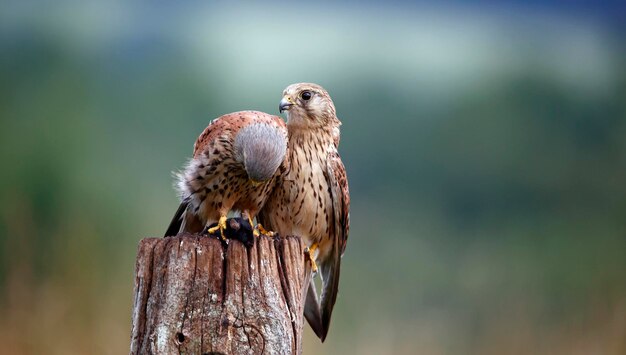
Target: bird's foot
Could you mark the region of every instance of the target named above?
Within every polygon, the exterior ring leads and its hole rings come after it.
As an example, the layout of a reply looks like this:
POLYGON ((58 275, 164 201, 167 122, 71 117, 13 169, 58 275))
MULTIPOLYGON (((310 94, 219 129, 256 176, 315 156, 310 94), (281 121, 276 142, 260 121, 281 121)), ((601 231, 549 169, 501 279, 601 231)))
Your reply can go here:
POLYGON ((311 268, 314 273, 318 271, 317 263, 316 265, 314 253, 318 246, 317 244, 312 244, 310 247, 306 247, 304 251, 305 255, 305 257, 309 260, 311 264, 311 268))
POLYGON ((272 231, 269 231, 264 228, 261 224, 257 224, 255 228, 256 236, 262 235, 268 237, 272 237, 276 234, 272 231))
POLYGON ((227 227, 226 224, 227 220, 227 216, 220 216, 219 220, 217 225, 213 227, 208 229, 207 231, 209 234, 213 234, 219 230, 220 234, 220 236, 225 242, 226 238, 224 232, 227 227))

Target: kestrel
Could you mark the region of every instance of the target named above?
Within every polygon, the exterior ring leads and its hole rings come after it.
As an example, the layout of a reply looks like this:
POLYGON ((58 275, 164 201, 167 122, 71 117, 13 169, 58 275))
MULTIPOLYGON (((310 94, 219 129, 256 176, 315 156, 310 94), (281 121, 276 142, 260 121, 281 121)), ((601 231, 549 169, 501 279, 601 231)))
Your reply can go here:
POLYGON ((287 146, 288 132, 284 121, 279 117, 256 111, 241 111, 221 116, 210 123, 195 142, 193 156, 183 170, 177 174, 177 187, 182 201, 165 235, 170 236, 183 232, 196 233, 207 231, 211 233, 219 231, 223 239, 227 218, 229 211, 237 211, 252 224, 252 220, 261 208, 275 185, 276 178, 287 169, 287 146), (208 227, 217 222, 217 227, 208 227))
POLYGON ((337 150, 339 142, 339 127, 341 123, 337 117, 333 102, 327 92, 319 85, 307 83, 289 85, 284 91, 279 107, 280 112, 287 111, 287 126, 289 134, 288 151, 289 171, 280 177, 276 187, 258 217, 259 222, 282 235, 296 235, 302 237, 309 247, 308 254, 311 260, 313 270, 321 269, 322 285, 321 305, 317 300, 317 294, 312 280, 310 284, 305 305, 305 316, 318 336, 323 342, 327 334, 331 316, 338 290, 341 257, 344 252, 349 230, 349 208, 350 200, 345 169, 337 150))

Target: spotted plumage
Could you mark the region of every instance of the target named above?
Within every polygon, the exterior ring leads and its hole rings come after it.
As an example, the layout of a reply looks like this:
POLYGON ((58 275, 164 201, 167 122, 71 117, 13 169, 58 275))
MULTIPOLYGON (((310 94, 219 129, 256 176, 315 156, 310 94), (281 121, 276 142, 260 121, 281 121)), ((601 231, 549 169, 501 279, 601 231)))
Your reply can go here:
POLYGON ((231 211, 239 211, 243 217, 252 220, 261 208, 275 185, 276 177, 285 172, 288 166, 287 155, 287 130, 284 121, 279 117, 256 111, 243 111, 224 115, 212 121, 195 142, 193 156, 183 170, 176 175, 178 189, 182 202, 167 231, 166 236, 175 235, 181 232, 197 233, 217 222, 219 229, 223 231, 227 214, 231 211))
POLYGON ((259 221, 282 235, 297 235, 302 237, 310 248, 314 262, 320 266, 322 279, 322 287, 321 304, 318 300, 314 284, 310 285, 305 306, 305 315, 310 325, 323 342, 326 337, 334 304, 337 296, 341 257, 345 249, 349 228, 349 208, 350 200, 345 169, 338 152, 340 122, 336 115, 334 104, 326 91, 318 85, 308 83, 292 84, 285 89, 279 108, 281 112, 286 110, 288 119, 287 126, 289 134, 288 153, 289 171, 280 177, 277 186, 259 215, 259 221))

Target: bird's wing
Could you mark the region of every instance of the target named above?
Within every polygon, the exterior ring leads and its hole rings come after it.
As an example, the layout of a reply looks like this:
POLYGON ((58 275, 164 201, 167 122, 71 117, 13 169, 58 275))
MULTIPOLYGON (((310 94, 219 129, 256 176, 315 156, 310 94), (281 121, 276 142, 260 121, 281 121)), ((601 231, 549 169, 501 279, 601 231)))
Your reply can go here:
POLYGON ((345 169, 340 157, 336 150, 336 146, 332 145, 328 156, 327 165, 327 177, 331 192, 333 212, 333 221, 330 238, 334 244, 328 258, 320 263, 321 274, 323 282, 320 307, 322 328, 321 333, 315 332, 323 342, 328 332, 331 316, 338 292, 341 258, 345 249, 349 230, 349 206, 350 202, 347 179, 345 169))
POLYGON ((257 111, 241 111, 224 115, 211 121, 198 138, 194 145, 194 158, 210 147, 211 144, 220 139, 231 139, 236 136, 238 131, 243 127, 253 123, 266 123, 276 127, 287 137, 287 128, 285 123, 280 117, 257 111))
POLYGON ((335 237, 339 244, 341 255, 344 253, 349 233, 349 216, 350 200, 348 184, 345 168, 339 155, 336 149, 332 149, 329 155, 327 164, 329 184, 331 191, 332 200, 334 215, 334 223, 335 237))

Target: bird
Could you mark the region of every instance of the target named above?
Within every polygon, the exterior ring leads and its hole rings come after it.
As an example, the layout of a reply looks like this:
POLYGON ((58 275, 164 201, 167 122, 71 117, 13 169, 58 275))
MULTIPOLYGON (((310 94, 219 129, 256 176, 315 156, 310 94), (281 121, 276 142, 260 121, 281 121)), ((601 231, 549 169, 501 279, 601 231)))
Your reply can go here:
POLYGON ((305 317, 318 337, 323 342, 327 336, 331 317, 338 290, 341 258, 345 250, 349 229, 349 214, 350 198, 345 168, 337 149, 340 141, 340 121, 337 117, 334 103, 326 90, 319 85, 311 83, 298 83, 287 86, 279 103, 279 112, 286 112, 288 135, 288 152, 289 170, 279 177, 277 184, 257 218, 262 225, 282 235, 296 235, 301 237, 307 245, 306 253, 311 263, 312 272, 321 269, 322 287, 321 299, 319 302, 314 282, 312 277, 307 293, 304 312, 305 317))
MULTIPOLYGON (((280 117, 257 111, 241 111, 224 115, 211 121, 198 138, 194 145, 193 156, 179 173, 175 174, 176 186, 182 201, 164 236, 174 236, 180 233, 219 233, 224 240, 228 212, 236 211, 253 226, 253 220, 274 187, 277 177, 287 170, 287 145, 288 133, 284 120, 280 117)), ((255 235, 270 233, 260 225, 254 227, 255 235)))

